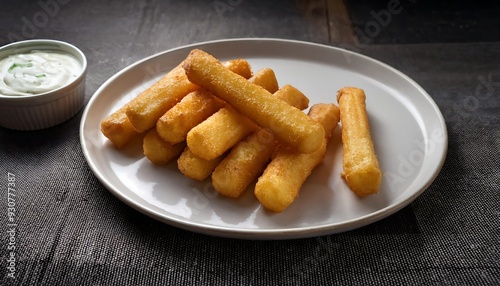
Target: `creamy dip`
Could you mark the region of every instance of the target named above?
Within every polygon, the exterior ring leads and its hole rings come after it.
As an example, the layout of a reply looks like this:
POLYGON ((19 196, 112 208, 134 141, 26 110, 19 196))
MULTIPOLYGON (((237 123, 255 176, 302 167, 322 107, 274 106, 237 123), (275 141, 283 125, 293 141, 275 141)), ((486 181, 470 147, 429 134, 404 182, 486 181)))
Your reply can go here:
POLYGON ((12 55, 0 60, 0 94, 18 96, 38 94, 61 88, 71 82, 81 73, 82 67, 81 63, 74 57, 68 54, 54 51, 43 51, 35 50, 28 53, 12 55))

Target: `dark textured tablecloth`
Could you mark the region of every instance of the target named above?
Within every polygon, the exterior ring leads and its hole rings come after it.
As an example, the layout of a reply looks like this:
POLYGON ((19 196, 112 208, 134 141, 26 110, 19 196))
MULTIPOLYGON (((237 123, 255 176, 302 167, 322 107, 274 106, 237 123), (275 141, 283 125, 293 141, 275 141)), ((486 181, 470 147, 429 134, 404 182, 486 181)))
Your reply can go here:
MULTIPOLYGON (((387 218, 370 225, 344 233, 312 238, 269 241, 256 241, 213 237, 178 229, 149 218, 121 202, 100 184, 85 161, 79 140, 79 126, 82 112, 60 125, 40 131, 16 131, 0 128, 0 232, 0 285, 410 285, 500 285, 500 168, 499 157, 500 133, 500 42, 492 41, 472 43, 373 44, 357 46, 357 51, 391 65, 411 77, 427 91, 438 105, 446 120, 449 141, 447 157, 441 172, 427 190, 407 207, 387 218), (8 183, 15 188, 15 216, 9 221, 8 183), (15 279, 9 276, 14 269, 15 279)), ((213 2, 191 6, 185 2, 164 1, 108 2, 100 4, 96 1, 53 1, 12 4, 9 11, 0 11, 1 44, 9 43, 17 36, 25 38, 50 38, 68 41, 80 47, 87 55, 89 62, 86 103, 100 85, 116 72, 139 59, 173 47, 206 40, 240 37, 268 37, 289 38, 328 44, 327 28, 305 16, 287 2, 220 1, 233 5, 226 11, 216 10, 213 2), (30 35, 23 35, 24 22, 43 21, 40 10, 47 14, 47 22, 30 35), (41 5, 48 2, 57 4, 58 9, 52 17, 41 5)))

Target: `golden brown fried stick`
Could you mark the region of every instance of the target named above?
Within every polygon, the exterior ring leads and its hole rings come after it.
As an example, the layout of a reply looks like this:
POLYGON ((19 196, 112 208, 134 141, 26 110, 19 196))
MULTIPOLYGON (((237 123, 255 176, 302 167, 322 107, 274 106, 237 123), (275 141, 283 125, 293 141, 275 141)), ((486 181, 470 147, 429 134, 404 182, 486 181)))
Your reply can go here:
POLYGON ((156 125, 156 129, 161 138, 167 142, 174 144, 185 141, 188 132, 194 127, 206 119, 221 108, 226 104, 204 89, 200 89, 187 95, 177 104, 163 115, 158 121, 156 125))
POLYGON ((191 92, 198 89, 199 87, 188 80, 185 74, 181 64, 180 64, 161 78, 151 86, 133 99, 127 104, 128 107, 125 112, 132 125, 137 132, 141 133, 154 127, 157 121, 166 111, 172 107, 186 95, 191 92))
MULTIPOLYGON (((212 183, 215 189, 221 194, 228 197, 235 198, 239 197, 247 188, 264 170, 267 164, 270 160, 278 144, 272 133, 266 129, 260 128, 251 134, 234 146, 229 153, 217 166, 212 174, 212 183)), ((291 85, 285 85, 280 90, 275 93, 276 97, 300 109, 304 109, 308 107, 309 100, 305 95, 291 85)))
POLYGON ((301 110, 308 108, 309 104, 309 99, 299 90, 293 86, 289 84, 287 84, 282 87, 276 92, 274 94, 275 97, 286 103, 291 106, 301 110))
MULTIPOLYGON (((124 146, 129 142, 138 137, 139 133, 132 124, 125 112, 129 109, 129 105, 135 104, 134 101, 130 101, 119 109, 108 116, 101 122, 101 131, 118 149, 124 146)), ((241 59, 237 59, 226 62, 224 65, 233 71, 237 72, 246 78, 250 78, 252 74, 249 63, 245 60, 241 59)), ((184 84, 190 88, 194 88, 193 86, 184 82, 184 84)), ((141 130, 146 128, 142 131, 149 130, 144 126, 141 130)), ((178 70, 172 72, 173 74, 180 71, 178 70)))
POLYGON ((260 87, 246 80, 242 77, 230 72, 221 65, 219 61, 210 55, 200 50, 193 50, 186 59, 183 64, 188 79, 194 83, 210 91, 215 95, 228 103, 239 112, 249 118, 262 127, 270 129, 277 137, 302 153, 310 153, 319 149, 322 143, 324 136, 324 130, 318 123, 311 119, 299 109, 292 107, 286 103, 274 97, 271 93, 260 87))
MULTIPOLYGON (((203 159, 208 160, 212 160, 223 154, 250 133, 258 127, 250 120, 229 106, 222 108, 205 120, 191 129, 187 135, 187 144, 191 152, 203 159)), ((258 85, 263 85, 271 91, 276 91, 278 84, 274 72, 269 67, 258 71, 248 80, 258 85)), ((284 91, 279 92, 283 96, 288 93, 293 91, 290 87, 284 91)))
MULTIPOLYGON (((236 112, 229 106, 220 110, 201 123, 200 126, 196 126, 189 139, 192 145, 199 150, 208 149, 208 154, 211 154, 209 158, 205 156, 200 157, 194 154, 190 148, 186 148, 182 155, 178 158, 178 167, 185 176, 198 180, 202 180, 208 177, 223 158, 223 153, 252 130, 256 128, 255 124, 245 117, 236 112)), ((274 72, 270 69, 266 68, 258 71, 248 80, 263 86, 272 91, 276 91, 278 84, 274 72)), ((286 92, 292 92, 288 88, 286 92)))
POLYGON ((271 93, 275 93, 279 88, 279 85, 277 79, 273 70, 269 68, 264 68, 259 70, 248 80, 251 82, 262 87, 271 93))
POLYGON ((180 155, 186 145, 185 142, 181 142, 174 145, 166 142, 157 134, 155 127, 147 132, 143 140, 143 150, 144 154, 149 160, 155 164, 165 164, 180 155))
POLYGON ((105 119, 101 121, 101 132, 113 143, 115 147, 120 148, 124 146, 133 139, 139 136, 139 134, 133 127, 125 113, 125 111, 129 106, 125 105, 105 118, 105 119))
POLYGON ((278 144, 273 135, 269 130, 261 128, 248 136, 231 149, 230 153, 216 166, 212 174, 212 184, 219 193, 227 197, 238 198, 256 178, 260 175, 271 158, 278 144))
POLYGON ((223 156, 216 157, 215 159, 209 160, 205 160, 195 155, 194 155, 187 146, 177 160, 178 168, 186 177, 201 181, 209 177, 212 172, 217 165, 223 158, 223 156))
MULTIPOLYGON (((181 64, 180 64, 147 89, 133 99, 127 105, 126 114, 135 130, 140 133, 150 129, 154 127, 158 119, 190 92, 197 90, 199 87, 188 80, 181 64)), ((251 67, 246 60, 239 59, 230 61, 226 66, 228 71, 235 72, 244 76, 251 76, 251 67)))
POLYGON ((342 129, 343 155, 343 171, 341 175, 346 181, 351 190, 359 196, 364 196, 377 193, 381 185, 382 175, 376 155, 370 133, 370 127, 366 111, 365 94, 362 89, 351 87, 345 87, 338 91, 337 100, 339 104, 342 129))
POLYGON ((222 63, 228 70, 229 70, 241 76, 246 79, 250 79, 253 75, 253 73, 251 67, 249 63, 246 59, 233 59, 222 63))
MULTIPOLYGON (((185 140, 188 132, 193 128, 223 107, 225 103, 204 89, 201 89, 190 93, 186 96, 177 104, 169 110, 160 118, 156 124, 156 128, 159 135, 166 141, 172 144, 175 144, 185 140)), ((271 92, 275 92, 278 88, 277 80, 273 70, 268 68, 264 68, 256 72, 249 80, 259 85, 264 87, 271 92)))
POLYGON ((280 146, 279 150, 258 180, 254 191, 255 195, 262 205, 267 209, 274 212, 280 212, 286 209, 296 198, 302 185, 315 167, 322 162, 326 152, 326 147, 330 136, 339 121, 339 109, 333 104, 317 104, 312 106, 309 112, 309 116, 324 126, 326 138, 324 137, 320 148, 314 152, 306 154, 300 153, 286 146, 280 146))
POLYGON ((201 123, 189 131, 186 141, 189 148, 192 153, 201 158, 207 160, 212 160, 220 156, 228 150, 244 137, 257 128, 257 127, 251 120, 235 111, 230 106, 221 109, 201 123))

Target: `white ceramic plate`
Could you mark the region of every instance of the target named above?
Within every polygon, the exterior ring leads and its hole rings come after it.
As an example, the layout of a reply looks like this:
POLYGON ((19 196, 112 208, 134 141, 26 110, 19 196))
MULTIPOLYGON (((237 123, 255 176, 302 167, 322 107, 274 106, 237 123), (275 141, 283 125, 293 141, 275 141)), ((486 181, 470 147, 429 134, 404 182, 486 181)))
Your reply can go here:
POLYGON ((280 239, 306 237, 336 233, 353 229, 375 222, 396 212, 417 198, 432 182, 442 167, 447 149, 447 131, 442 115, 431 97, 415 82, 397 70, 371 58, 333 47, 303 42, 273 39, 235 39, 201 43, 178 48, 154 55, 129 66, 112 77, 97 90, 86 107, 81 122, 81 142, 84 154, 92 171, 107 189, 128 205, 153 218, 174 226, 211 235, 250 239, 280 239), (100 121, 152 84, 162 75, 182 61, 193 48, 202 49, 223 61, 235 58, 246 58, 255 70, 266 67, 273 68, 281 86, 288 83, 298 88, 308 96, 312 104, 323 102, 336 102, 336 91, 345 86, 356 86, 364 89, 367 96, 367 108, 375 147, 384 175, 381 189, 378 194, 363 198, 355 197, 340 176, 342 162, 341 127, 337 128, 330 144, 323 164, 317 167, 305 183, 296 201, 284 212, 277 214, 266 212, 249 190, 238 201, 217 195, 209 181, 199 182, 186 178, 177 170, 175 162, 164 166, 155 166, 142 156, 141 143, 133 144, 124 150, 117 150, 100 132, 100 121))

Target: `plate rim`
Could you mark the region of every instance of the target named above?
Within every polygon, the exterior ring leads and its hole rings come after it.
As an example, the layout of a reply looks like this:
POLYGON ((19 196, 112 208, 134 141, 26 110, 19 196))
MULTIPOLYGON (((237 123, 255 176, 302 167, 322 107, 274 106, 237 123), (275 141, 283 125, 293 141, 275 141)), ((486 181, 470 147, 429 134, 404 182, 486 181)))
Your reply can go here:
POLYGON ((387 217, 407 206, 423 193, 434 181, 439 174, 445 162, 448 149, 448 136, 446 124, 443 116, 435 101, 422 87, 406 74, 387 64, 378 60, 362 54, 341 48, 318 43, 298 40, 262 37, 264 38, 241 38, 219 39, 188 44, 158 52, 138 60, 118 71, 99 86, 87 103, 82 114, 79 130, 81 146, 86 162, 94 175, 103 186, 116 197, 130 207, 139 212, 163 223, 189 231, 220 237, 259 240, 276 240, 312 237, 345 232, 365 226, 387 217), (349 220, 333 223, 306 227, 275 229, 246 229, 212 225, 165 215, 128 197, 109 182, 96 166, 91 157, 85 136, 85 123, 93 103, 98 98, 98 94, 116 79, 126 72, 147 61, 176 51, 208 45, 214 45, 232 42, 258 42, 256 41, 269 42, 290 43, 298 45, 314 46, 323 49, 330 49, 369 61, 391 71, 401 77, 419 91, 420 93, 432 107, 439 120, 439 126, 442 131, 442 141, 439 161, 432 174, 420 189, 397 204, 391 204, 368 214, 349 220))

